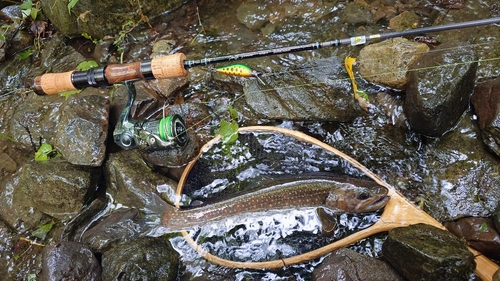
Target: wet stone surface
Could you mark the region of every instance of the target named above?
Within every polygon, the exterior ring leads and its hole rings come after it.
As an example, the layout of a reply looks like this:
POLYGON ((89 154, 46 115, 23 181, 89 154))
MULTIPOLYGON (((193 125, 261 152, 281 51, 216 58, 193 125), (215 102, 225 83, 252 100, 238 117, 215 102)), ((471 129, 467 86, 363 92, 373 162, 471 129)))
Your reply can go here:
POLYGON ((315 269, 312 275, 312 280, 317 281, 344 280, 360 281, 365 280, 377 281, 378 280, 404 280, 404 278, 395 271, 388 263, 369 257, 360 254, 355 251, 346 248, 342 248, 333 252, 333 253, 322 261, 321 265, 315 269))
POLYGON ((474 94, 472 95, 471 102, 474 107, 474 112, 477 114, 482 134, 483 141, 496 155, 500 156, 500 79, 497 78, 478 83, 474 90, 474 94))
POLYGON ((105 165, 105 176, 107 183, 107 192, 112 196, 115 203, 119 203, 129 207, 144 208, 149 201, 149 195, 153 192, 158 192, 164 200, 173 204, 175 191, 178 183, 160 174, 151 171, 136 150, 130 150, 110 154, 109 159, 105 165))
POLYGON ((407 81, 407 72, 409 67, 420 57, 430 49, 427 45, 402 38, 393 38, 381 42, 368 45, 361 50, 357 60, 360 64, 359 71, 362 77, 373 83, 401 90, 405 88, 407 81))
POLYGON ((272 119, 329 121, 345 122, 352 121, 356 115, 361 111, 353 99, 349 81, 341 79, 346 77, 343 67, 343 62, 337 57, 319 60, 296 71, 289 71, 261 77, 264 84, 255 79, 244 84, 245 100, 251 110, 257 113, 261 118, 272 119), (304 85, 306 89, 293 87, 297 84, 304 85))
POLYGON ((88 246, 85 244, 74 242, 61 242, 56 244, 48 245, 44 248, 43 255, 42 269, 43 275, 43 280, 49 281, 66 280, 99 281, 101 280, 101 267, 98 260, 88 246))
POLYGON ((108 133, 108 120, 110 103, 109 99, 104 96, 105 91, 92 88, 88 88, 77 96, 72 96, 62 105, 60 118, 56 129, 57 133, 55 137, 54 144, 56 148, 63 156, 69 162, 76 165, 93 166, 97 167, 102 165, 106 156, 106 145, 108 133))
MULTIPOLYGON (((161 117, 163 112, 181 114, 192 129, 189 138, 197 141, 189 149, 159 153, 119 152, 106 130, 112 131, 126 98, 122 87, 86 90, 68 100, 60 95, 39 97, 28 90, 34 76, 48 72, 72 71, 83 60, 94 59, 102 66, 112 63, 137 61, 176 51, 185 53, 190 60, 379 33, 406 28, 433 26, 499 15, 496 0, 470 1, 432 1, 423 6, 420 1, 393 1, 389 0, 349 3, 338 1, 268 1, 257 4, 253 1, 187 1, 177 10, 166 10, 165 5, 181 3, 176 1, 140 3, 154 30, 145 23, 133 1, 122 3, 104 1, 99 5, 112 4, 112 8, 89 7, 89 0, 79 0, 69 14, 67 3, 56 1, 34 1, 60 30, 49 26, 45 35, 40 37, 41 51, 34 45, 28 58, 22 59, 12 52, 32 45, 34 37, 30 19, 11 21, 17 12, 4 10, 0 17, 6 42, 0 41, 0 85, 0 207, 0 275, 9 280, 19 280, 42 275, 41 247, 31 243, 29 238, 48 246, 59 238, 64 225, 68 224, 62 239, 77 240, 83 235, 99 254, 107 252, 124 241, 133 242, 148 216, 144 210, 151 205, 147 193, 162 192, 165 200, 171 202, 176 182, 165 177, 179 172, 196 153, 200 146, 218 132, 221 119, 230 120, 228 105, 232 103, 238 112, 238 125, 276 125, 305 132, 318 138, 355 158, 420 206, 439 221, 454 221, 466 217, 490 218, 500 199, 498 159, 495 121, 484 121, 497 114, 492 98, 478 101, 472 110, 448 119, 448 133, 437 139, 422 137, 412 122, 408 128, 402 109, 407 95, 395 89, 368 83, 358 75, 360 65, 353 66, 358 86, 367 93, 374 107, 368 112, 361 111, 352 97, 352 86, 342 65, 345 56, 357 57, 362 46, 345 46, 246 60, 245 64, 264 73, 261 78, 265 84, 254 78, 226 77, 205 66, 189 69, 189 76, 175 81, 148 81, 137 86, 139 91, 133 117, 139 120, 161 117), (33 155, 42 143, 50 143, 63 156, 43 164, 33 162, 33 155), (97 212, 114 204, 136 208, 112 210, 110 215, 87 228, 97 212), (95 191, 98 175, 107 174, 99 186, 100 199, 91 204, 86 200, 85 191, 95 191), (31 232, 52 221, 56 224, 44 241, 34 237, 31 232), (85 31, 96 41, 81 38, 67 39, 63 34, 78 38, 85 31), (134 8, 131 14, 121 9, 125 6, 134 8), (105 206, 104 199, 116 199, 105 206), (463 2, 458 8, 451 2, 463 2), (61 18, 57 19, 50 12, 56 12, 61 18), (89 108, 96 113, 86 114, 89 108), (65 18, 71 21, 61 25, 65 18), (483 138, 489 147, 485 149, 483 138)), ((481 59, 475 80, 470 78, 467 86, 499 76, 499 59, 499 26, 488 26, 435 33, 426 40, 444 44, 453 40, 471 44, 475 58, 459 56, 433 66, 444 70, 439 73, 428 71, 430 90, 466 88, 457 80, 445 85, 438 84, 438 77, 446 77, 449 64, 475 59, 481 59)), ((201 258, 192 250, 183 252, 178 275, 195 280, 215 280, 227 277, 242 280, 265 276, 271 279, 300 277, 301 272, 314 270, 317 261, 290 267, 280 271, 227 271, 201 258)), ((221 239, 214 242, 214 252, 234 253, 218 243, 231 236, 217 228, 221 239)), ((431 53, 462 54, 455 47, 432 49, 431 53)), ((323 162, 320 156, 299 152, 310 161, 323 162)), ((106 255, 106 264, 121 257, 116 251, 106 255)), ((440 100, 429 105, 442 114, 452 114, 440 108, 440 100)), ((378 248, 358 246, 364 254, 376 253, 378 248)), ((467 108, 468 102, 456 102, 457 109, 467 108)), ((291 250, 311 245, 300 241, 291 250)), ((162 242, 146 246, 168 248, 162 242)), ((376 67, 368 56, 366 68, 376 67)), ((286 168, 286 163, 275 161, 274 165, 286 168)), ((242 231, 238 237, 247 237, 252 233, 242 231)), ((154 252, 150 255, 159 260, 162 254, 154 252)), ((240 247, 229 238, 233 250, 240 247)), ((120 262, 120 268, 126 268, 127 261, 120 262)), ((40 27, 51 22, 39 20, 40 27)), ((392 57, 381 63, 392 64, 392 57)), ((265 150, 259 157, 267 159, 265 150)))
POLYGON ((382 249, 385 259, 400 273, 408 280, 468 280, 476 266, 473 255, 467 248, 466 243, 445 230, 439 229, 435 227, 423 224, 417 224, 406 227, 397 228, 390 230, 387 239, 384 243, 382 249))
POLYGON ((16 174, 5 186, 0 197, 2 208, 0 211, 0 216, 11 226, 16 227, 21 226, 27 228, 33 227, 37 225, 44 214, 60 220, 68 220, 79 212, 85 202, 86 197, 92 192, 96 185, 99 177, 99 171, 95 169, 73 165, 63 161, 54 161, 47 163, 26 163, 18 170, 16 174))
POLYGON ((493 222, 491 219, 483 218, 476 218, 472 217, 462 219, 455 222, 448 222, 444 223, 445 227, 456 236, 464 238, 470 245, 470 246, 489 257, 496 260, 500 260, 500 235, 493 222))
POLYGON ((165 239, 161 238, 141 237, 129 242, 121 244, 106 252, 102 256, 102 265, 103 271, 102 280, 161 280, 172 281, 177 280, 177 272, 179 265, 178 259, 179 255, 165 239))
POLYGON ((112 248, 120 243, 125 243, 134 239, 142 232, 139 223, 143 218, 142 214, 136 209, 121 208, 96 222, 94 226, 90 227, 84 234, 81 241, 88 245, 95 253, 102 253, 112 248))
POLYGON ((442 68, 432 68, 425 71, 414 71, 415 69, 424 68, 435 65, 438 63, 446 63, 450 61, 473 61, 476 57, 471 48, 455 42, 446 42, 439 46, 436 50, 443 48, 454 48, 454 52, 435 52, 424 54, 417 62, 412 65, 408 80, 406 87, 406 97, 404 105, 404 112, 408 119, 411 128, 417 132, 428 136, 437 137, 442 135, 453 128, 468 106, 470 96, 473 90, 477 66, 477 63, 459 64, 452 64, 442 68))

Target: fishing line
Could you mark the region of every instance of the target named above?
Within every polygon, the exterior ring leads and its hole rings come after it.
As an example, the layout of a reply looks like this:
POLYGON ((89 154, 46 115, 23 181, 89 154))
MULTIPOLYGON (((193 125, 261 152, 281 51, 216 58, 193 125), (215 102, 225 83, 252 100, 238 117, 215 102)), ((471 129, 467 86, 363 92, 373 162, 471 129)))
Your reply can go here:
MULTIPOLYGON (((420 71, 424 71, 447 67, 451 67, 468 64, 495 61, 500 59, 500 55, 499 57, 480 59, 462 62, 449 63, 445 64, 417 68, 398 71, 391 71, 369 75, 364 76, 356 75, 354 78, 366 81, 366 78, 387 75, 392 75, 420 71)), ((349 77, 344 78, 338 78, 323 82, 319 82, 299 84, 284 87, 268 88, 244 92, 228 102, 232 105, 239 100, 249 94, 261 92, 267 92, 291 89, 338 82, 350 81, 349 77)), ((187 127, 185 131, 192 129, 205 122, 211 118, 225 111, 225 109, 220 109, 207 116, 187 127)), ((318 67, 310 67, 308 68, 301 68, 290 71, 275 72, 269 73, 265 73, 261 76, 269 77, 267 76, 278 76, 279 74, 292 73, 299 71, 320 68, 318 67)), ((465 46, 457 46, 459 47, 448 48, 441 50, 431 50, 435 52, 448 51, 463 47, 465 46)), ((240 78, 244 80, 249 78, 240 78)), ((478 44, 482 45, 483 43, 478 44)))

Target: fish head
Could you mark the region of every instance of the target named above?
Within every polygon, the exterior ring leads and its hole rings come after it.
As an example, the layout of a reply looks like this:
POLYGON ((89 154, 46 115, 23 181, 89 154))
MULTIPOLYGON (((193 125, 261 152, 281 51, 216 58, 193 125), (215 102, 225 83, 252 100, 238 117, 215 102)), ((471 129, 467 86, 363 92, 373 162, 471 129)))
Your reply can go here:
POLYGON ((346 184, 341 188, 331 191, 326 198, 325 205, 330 208, 346 212, 353 213, 373 212, 380 209, 386 205, 390 198, 387 194, 388 192, 387 188, 380 185, 374 185, 369 187, 353 185, 354 184, 346 184))

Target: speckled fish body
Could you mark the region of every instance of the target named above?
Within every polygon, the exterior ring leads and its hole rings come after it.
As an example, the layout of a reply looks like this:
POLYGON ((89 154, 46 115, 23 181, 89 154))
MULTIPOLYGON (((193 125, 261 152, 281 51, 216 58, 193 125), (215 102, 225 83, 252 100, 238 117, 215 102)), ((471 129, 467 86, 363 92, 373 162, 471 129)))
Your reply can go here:
POLYGON ((256 191, 237 196, 230 199, 190 209, 181 210, 170 207, 164 214, 161 225, 170 231, 178 231, 209 222, 233 216, 241 215, 246 213, 263 212, 271 210, 290 209, 305 207, 325 207, 335 212, 359 213, 375 211, 385 206, 389 199, 386 188, 371 181, 341 176, 304 177, 299 175, 293 179, 277 181, 270 181, 264 186, 256 191))
POLYGON ((226 66, 224 67, 216 68, 216 71, 223 74, 236 76, 245 77, 256 77, 260 74, 258 72, 253 70, 249 67, 247 65, 241 64, 234 64, 232 65, 226 66))

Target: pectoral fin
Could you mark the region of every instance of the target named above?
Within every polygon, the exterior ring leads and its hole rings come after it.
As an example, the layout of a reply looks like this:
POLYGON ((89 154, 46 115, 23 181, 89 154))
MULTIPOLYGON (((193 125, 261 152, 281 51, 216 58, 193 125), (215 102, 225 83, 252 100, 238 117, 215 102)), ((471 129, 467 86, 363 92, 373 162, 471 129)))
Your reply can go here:
POLYGON ((337 224, 337 220, 336 216, 332 213, 329 212, 322 208, 318 208, 317 210, 316 208, 316 212, 320 221, 322 225, 322 235, 326 237, 330 237, 334 234, 335 228, 337 224))

